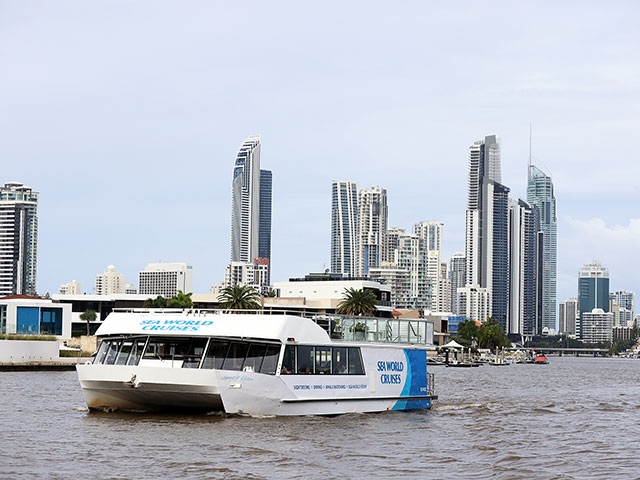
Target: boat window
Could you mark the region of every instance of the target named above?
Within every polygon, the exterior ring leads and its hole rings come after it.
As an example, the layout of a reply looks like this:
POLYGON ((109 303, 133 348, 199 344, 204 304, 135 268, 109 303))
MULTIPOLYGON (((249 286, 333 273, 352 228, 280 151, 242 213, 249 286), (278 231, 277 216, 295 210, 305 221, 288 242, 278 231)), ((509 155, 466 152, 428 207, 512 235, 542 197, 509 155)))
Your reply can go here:
POLYGON ((344 374, 348 373, 347 351, 347 347, 333 347, 332 368, 332 374, 344 374))
POLYGON ((200 364, 206 346, 207 338, 191 338, 189 344, 185 354, 183 358, 184 361, 182 367, 185 368, 198 368, 200 364))
POLYGON ((143 337, 139 338, 133 339, 133 343, 130 355, 126 364, 129 365, 138 365, 140 359, 146 343, 148 337, 143 337))
POLYGON ((356 375, 364 375, 364 370, 362 361, 360 348, 356 347, 348 347, 348 373, 356 375))
POLYGON ((95 356, 94 361, 95 364, 99 364, 103 363, 104 360, 109 349, 109 346, 110 342, 106 340, 102 340, 97 351, 95 356))
POLYGON ((296 372, 295 364, 296 352, 296 345, 287 345, 284 350, 282 365, 281 370, 281 374, 291 374, 296 372))
POLYGON ((184 359, 185 357, 191 349, 191 343, 193 339, 189 338, 165 337, 150 337, 149 342, 144 354, 144 358, 169 359, 184 359))
POLYGON ((364 371, 360 348, 358 347, 335 347, 296 345, 287 345, 284 351, 282 365, 281 374, 296 372, 299 374, 331 374, 336 375, 340 374, 363 375, 364 371), (295 365, 297 369, 290 368, 295 365))
POLYGON ((221 369, 222 365, 227 353, 229 346, 229 342, 227 341, 216 339, 211 339, 203 364, 201 368, 212 369, 221 369))
POLYGON ((103 363, 110 365, 114 364, 121 342, 121 338, 116 340, 112 340, 108 341, 108 349, 106 353, 103 363))
POLYGON ((315 374, 331 374, 332 358, 332 351, 331 347, 315 347, 315 374))
POLYGON ((242 368, 244 370, 250 371, 257 372, 261 371, 263 361, 266 351, 267 345, 265 344, 251 343, 249 347, 245 362, 242 368))
POLYGON ((278 345, 268 344, 266 350, 265 355, 260 372, 260 373, 272 375, 276 374, 277 365, 281 347, 278 345))
POLYGON ((315 362, 314 353, 315 347, 311 346, 307 346, 299 345, 297 348, 297 372, 300 374, 310 374, 314 373, 314 366, 315 362))
POLYGON ((121 344, 120 348, 114 363, 117 365, 123 365, 127 364, 128 358, 133 346, 133 340, 123 340, 121 344))
POLYGON ((249 345, 247 342, 231 342, 227 356, 224 361, 222 365, 222 370, 242 370, 242 369, 249 345))

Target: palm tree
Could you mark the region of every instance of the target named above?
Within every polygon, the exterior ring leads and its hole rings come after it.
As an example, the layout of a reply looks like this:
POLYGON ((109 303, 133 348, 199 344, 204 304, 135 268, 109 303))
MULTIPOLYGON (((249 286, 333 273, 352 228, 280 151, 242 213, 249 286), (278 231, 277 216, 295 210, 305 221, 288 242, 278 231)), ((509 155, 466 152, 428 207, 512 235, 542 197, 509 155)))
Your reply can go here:
POLYGON ((243 285, 234 285, 223 288, 217 300, 220 302, 220 307, 224 309, 237 310, 257 310, 261 308, 261 297, 258 291, 254 287, 243 285))
POLYGON ((168 308, 192 308, 193 304, 191 297, 192 293, 185 294, 179 289, 177 295, 168 300, 167 305, 168 308))
POLYGON ((342 314, 352 315, 373 316, 377 302, 377 296, 370 290, 347 288, 344 293, 344 298, 337 306, 337 313, 342 314))
POLYGON ((87 336, 91 335, 90 334, 90 322, 95 321, 97 317, 96 311, 92 310, 87 310, 80 314, 79 318, 82 320, 87 322, 87 336))
POLYGON ((146 300, 143 304, 143 308, 166 308, 167 306, 168 300, 164 297, 159 295, 154 299, 150 298, 146 300))

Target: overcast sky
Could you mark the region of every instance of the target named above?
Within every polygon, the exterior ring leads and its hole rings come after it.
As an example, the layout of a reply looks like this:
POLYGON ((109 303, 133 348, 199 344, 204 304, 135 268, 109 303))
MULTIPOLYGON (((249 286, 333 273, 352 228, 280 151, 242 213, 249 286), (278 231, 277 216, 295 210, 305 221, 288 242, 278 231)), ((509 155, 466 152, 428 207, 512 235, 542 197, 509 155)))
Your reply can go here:
POLYGON ((21 181, 39 192, 38 292, 56 293, 60 285, 77 279, 86 293, 94 293, 96 275, 113 263, 131 284, 148 262, 192 262, 195 292, 205 292, 220 281, 230 257, 231 180, 235 153, 248 134, 262 135, 261 167, 273 171, 272 281, 280 281, 330 267, 331 183, 333 179, 355 181, 359 187, 380 186, 388 190, 389 225, 411 230, 414 221, 444 222, 444 259, 463 249, 469 145, 487 135, 498 135, 502 148, 502 179, 514 198, 525 198, 530 128, 533 124, 533 162, 553 177, 558 207, 558 301, 577 295, 577 275, 582 265, 596 259, 609 269, 612 290, 640 291, 640 275, 637 247, 640 236, 640 165, 637 143, 640 126, 640 3, 633 1, 443 2, 301 1, 58 1, 0 0, 0 182, 21 181))

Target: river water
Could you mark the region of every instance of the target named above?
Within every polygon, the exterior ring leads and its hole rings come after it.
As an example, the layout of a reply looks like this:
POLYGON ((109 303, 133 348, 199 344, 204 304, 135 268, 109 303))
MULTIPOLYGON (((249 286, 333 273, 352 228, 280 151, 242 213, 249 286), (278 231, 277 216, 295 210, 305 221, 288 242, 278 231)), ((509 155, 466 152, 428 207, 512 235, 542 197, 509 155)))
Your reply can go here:
POLYGON ((0 453, 0 479, 61 479, 78 478, 111 479, 181 478, 190 479, 357 479, 361 478, 470 479, 585 479, 640 478, 637 442, 640 430, 640 359, 551 358, 548 365, 483 366, 476 368, 429 367, 436 375, 437 400, 432 410, 330 417, 264 418, 226 417, 215 415, 88 413, 74 372, 0 372, 0 453))

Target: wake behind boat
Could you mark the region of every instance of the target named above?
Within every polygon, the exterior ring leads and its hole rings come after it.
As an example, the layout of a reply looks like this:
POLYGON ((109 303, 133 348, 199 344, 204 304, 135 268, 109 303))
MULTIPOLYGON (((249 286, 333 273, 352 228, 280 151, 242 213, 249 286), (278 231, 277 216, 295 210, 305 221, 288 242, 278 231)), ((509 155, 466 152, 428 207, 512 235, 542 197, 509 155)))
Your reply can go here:
POLYGON ((80 384, 88 407, 93 410, 221 410, 229 414, 282 415, 334 414, 430 408, 432 399, 437 398, 433 389, 433 375, 427 372, 427 350, 434 348, 427 343, 429 323, 419 319, 354 318, 322 319, 326 329, 311 319, 293 315, 225 313, 219 311, 130 309, 111 312, 96 333, 101 341, 93 361, 77 367, 80 384), (341 332, 353 331, 356 324, 364 325, 372 341, 354 341, 341 332))

